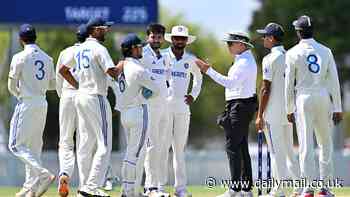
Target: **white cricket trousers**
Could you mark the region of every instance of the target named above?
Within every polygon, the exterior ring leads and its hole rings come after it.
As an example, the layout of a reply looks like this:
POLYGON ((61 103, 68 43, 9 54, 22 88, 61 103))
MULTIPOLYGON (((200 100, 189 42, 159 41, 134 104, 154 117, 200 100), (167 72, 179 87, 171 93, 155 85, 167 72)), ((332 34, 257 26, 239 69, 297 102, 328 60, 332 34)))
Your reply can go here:
POLYGON ((169 114, 167 105, 165 104, 162 106, 151 104, 149 108, 150 116, 148 139, 146 145, 145 170, 146 174, 145 185, 146 188, 158 188, 160 180, 160 168, 161 160, 160 162, 161 146, 163 142, 162 140, 162 136, 166 129, 168 125, 169 119, 169 114))
MULTIPOLYGON (((66 173, 70 178, 73 174, 74 166, 75 162, 74 143, 73 136, 74 138, 74 133, 77 129, 78 125, 78 120, 77 113, 75 105, 75 96, 67 96, 65 97, 61 97, 59 105, 59 124, 60 128, 59 145, 59 159, 60 169, 59 176, 66 173)), ((76 142, 78 142, 78 130, 76 134, 76 138, 77 136, 76 142)))
POLYGON ((94 190, 102 186, 104 182, 104 178, 107 171, 110 159, 112 144, 112 115, 110 105, 106 97, 99 95, 91 95, 82 93, 78 93, 75 100, 76 109, 77 109, 78 120, 79 140, 77 154, 78 167, 80 176, 80 187, 86 187, 92 190, 94 190))
POLYGON ((142 166, 143 161, 138 158, 142 155, 142 150, 144 147, 145 141, 147 137, 148 121, 148 107, 146 104, 140 105, 142 106, 131 107, 121 111, 121 122, 125 131, 126 137, 127 146, 125 156, 123 161, 122 170, 122 190, 123 194, 133 196, 137 194, 135 183, 137 174, 136 172, 137 166, 142 166))
POLYGON ((160 162, 161 160, 160 169, 160 190, 164 190, 164 186, 166 186, 168 181, 168 158, 170 145, 172 146, 173 154, 173 164, 175 179, 175 184, 174 186, 177 193, 181 192, 186 190, 187 180, 186 170, 185 155, 185 149, 187 142, 189 133, 190 117, 190 113, 188 112, 183 113, 175 112, 169 112, 169 122, 167 132, 162 133, 162 143, 161 154, 160 162))
POLYGON ((25 176, 25 181, 23 185, 24 188, 30 189, 35 192, 38 188, 38 180, 48 175, 49 171, 42 166, 41 159, 41 155, 43 142, 42 138, 46 120, 47 110, 48 105, 44 96, 39 98, 28 98, 20 99, 15 108, 14 114, 13 114, 10 126, 9 144, 9 148, 12 153, 22 161, 24 162, 26 175, 25 176))
MULTIPOLYGON (((278 181, 285 180, 285 181, 290 180, 296 180, 300 178, 300 174, 299 163, 295 154, 293 150, 293 131, 292 124, 270 123, 266 121, 264 132, 268 146, 269 152, 270 150, 271 161, 272 177, 278 181)), ((275 192, 282 192, 287 188, 274 188, 275 192)))
POLYGON ((302 92, 298 92, 296 99, 296 104, 297 110, 296 115, 297 129, 299 144, 299 150, 301 170, 301 177, 306 178, 308 181, 316 179, 317 172, 316 172, 314 155, 315 153, 313 135, 315 132, 316 139, 319 149, 319 155, 320 177, 321 180, 325 180, 333 178, 333 161, 332 157, 333 153, 332 131, 331 110, 331 103, 329 93, 325 90, 314 90, 316 91, 302 92))

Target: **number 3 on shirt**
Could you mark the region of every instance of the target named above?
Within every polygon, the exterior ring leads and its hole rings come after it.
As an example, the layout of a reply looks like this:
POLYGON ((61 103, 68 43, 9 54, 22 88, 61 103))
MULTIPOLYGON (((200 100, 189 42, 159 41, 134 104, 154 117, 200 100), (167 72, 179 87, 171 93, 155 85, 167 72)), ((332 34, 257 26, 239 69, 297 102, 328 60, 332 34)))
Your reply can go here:
POLYGON ((320 69, 320 65, 318 63, 318 58, 315 54, 311 54, 307 57, 308 67, 309 71, 316 74, 319 73, 320 69))
POLYGON ((39 80, 42 80, 45 76, 44 63, 40 60, 36 60, 34 64, 38 69, 36 75, 35 73, 35 77, 39 80))

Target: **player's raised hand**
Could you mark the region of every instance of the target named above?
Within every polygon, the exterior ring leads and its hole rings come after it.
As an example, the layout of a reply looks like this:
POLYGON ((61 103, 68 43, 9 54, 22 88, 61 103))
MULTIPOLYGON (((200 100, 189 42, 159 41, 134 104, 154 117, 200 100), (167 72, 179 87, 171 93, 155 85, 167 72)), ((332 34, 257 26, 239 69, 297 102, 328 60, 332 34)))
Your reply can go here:
POLYGON ((343 113, 341 112, 334 112, 333 115, 332 120, 334 121, 334 125, 337 125, 343 118, 343 113))
POLYGON ((206 73, 207 71, 210 67, 209 63, 205 62, 205 61, 198 58, 195 60, 195 62, 196 64, 203 73, 206 73))

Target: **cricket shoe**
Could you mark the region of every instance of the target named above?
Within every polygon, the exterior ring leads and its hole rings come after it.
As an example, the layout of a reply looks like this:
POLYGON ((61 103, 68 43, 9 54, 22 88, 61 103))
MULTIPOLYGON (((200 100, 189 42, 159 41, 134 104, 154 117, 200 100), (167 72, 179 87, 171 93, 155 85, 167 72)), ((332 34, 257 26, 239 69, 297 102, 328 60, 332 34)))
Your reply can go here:
POLYGON ((110 195, 106 193, 99 189, 90 189, 86 187, 82 187, 78 192, 79 196, 84 197, 110 197, 110 195))
POLYGON ((25 197, 27 193, 31 192, 30 191, 30 189, 26 188, 22 188, 22 189, 14 195, 17 197, 25 197))
POLYGON ((334 197, 336 196, 327 189, 323 188, 317 193, 316 197, 334 197))
POLYGON ((187 192, 186 190, 182 190, 184 191, 179 191, 174 193, 174 196, 177 197, 192 197, 192 194, 187 192))
POLYGON ((161 192, 156 190, 152 190, 152 191, 147 192, 147 197, 169 197, 171 196, 167 193, 161 192))
POLYGON ((113 183, 111 179, 107 179, 103 187, 104 190, 107 191, 111 191, 113 188, 113 183))
POLYGON ((60 197, 67 197, 69 193, 69 177, 66 175, 61 175, 59 179, 58 192, 60 197))
POLYGON ((218 196, 215 197, 242 197, 242 196, 241 192, 237 192, 230 189, 229 188, 226 192, 218 196))
POLYGON ((306 191, 308 192, 304 192, 298 197, 314 197, 314 195, 313 191, 306 191))
POLYGON ((35 196, 38 197, 42 196, 48 189, 51 184, 55 181, 56 177, 56 176, 48 172, 49 173, 45 173, 47 174, 43 176, 45 177, 39 179, 39 184, 38 189, 35 196))

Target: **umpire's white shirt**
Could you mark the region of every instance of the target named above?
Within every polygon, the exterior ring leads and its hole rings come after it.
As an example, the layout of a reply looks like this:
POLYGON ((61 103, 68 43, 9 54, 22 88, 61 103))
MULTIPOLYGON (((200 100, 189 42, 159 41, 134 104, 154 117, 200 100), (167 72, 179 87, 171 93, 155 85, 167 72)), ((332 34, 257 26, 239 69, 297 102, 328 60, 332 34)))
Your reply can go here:
POLYGON ((225 87, 225 97, 227 101, 234 99, 240 99, 253 97, 256 93, 256 89, 257 67, 256 62, 254 57, 250 50, 247 50, 242 53, 238 55, 236 55, 234 64, 229 68, 228 76, 224 76, 217 72, 211 67, 207 70, 206 74, 210 76, 214 81, 221 85, 225 87))
POLYGON ((35 44, 29 44, 24 46, 24 50, 14 55, 10 66, 9 77, 15 79, 19 80, 18 88, 19 86, 19 98, 45 97, 47 89, 50 89, 50 81, 55 79, 55 72, 52 58, 43 51, 35 44))
POLYGON ((170 47, 163 50, 162 54, 167 62, 168 60, 171 72, 171 76, 169 81, 170 83, 168 101, 169 99, 170 108, 174 111, 181 112, 179 113, 186 112, 190 112, 189 106, 185 102, 185 95, 188 95, 188 91, 191 77, 190 74, 194 75, 193 76, 193 80, 192 87, 190 94, 195 100, 199 95, 201 90, 202 80, 202 75, 199 69, 195 63, 196 58, 194 55, 190 54, 185 51, 181 59, 177 60, 175 56, 170 47))
POLYGON ((312 39, 302 39, 298 44, 286 52, 286 62, 287 66, 286 73, 286 85, 285 89, 286 107, 287 113, 291 113, 295 112, 295 89, 297 94, 302 92, 319 91, 328 91, 331 96, 332 96, 333 112, 342 112, 341 105, 340 88, 337 70, 333 55, 330 49, 312 39))
MULTIPOLYGON (((65 49, 60 53, 56 66, 56 90, 58 94, 59 97, 72 97, 76 95, 77 89, 68 83, 62 76, 59 72, 59 69, 63 62, 67 62, 67 59, 71 58, 75 51, 80 45, 80 43, 77 43, 65 49)), ((70 71, 74 78, 78 81, 77 71, 75 67, 77 66, 74 66, 74 67, 70 69, 70 71)))
POLYGON ((106 48, 96 39, 91 37, 86 39, 86 41, 76 48, 74 54, 72 53, 70 58, 67 58, 63 64, 64 65, 71 68, 76 68, 78 72, 78 77, 79 87, 78 92, 86 94, 98 95, 107 96, 108 84, 108 78, 106 73, 109 68, 115 67, 115 66, 106 48))
POLYGON ((149 100, 150 103, 161 104, 158 102, 161 102, 165 100, 168 95, 168 89, 166 83, 170 76, 169 69, 169 67, 165 58, 166 57, 162 55, 158 58, 156 53, 154 51, 150 46, 149 44, 144 47, 143 48, 143 56, 140 60, 142 66, 150 71, 156 80, 154 81, 158 83, 158 84, 160 88, 160 92, 158 96, 152 96, 149 100))
POLYGON ((126 58, 125 61, 126 62, 123 68, 123 72, 118 76, 117 84, 118 82, 117 91, 117 107, 120 111, 128 108, 133 107, 139 106, 146 103, 146 101, 143 97, 141 91, 143 86, 149 89, 153 92, 152 96, 156 96, 160 93, 160 89, 154 78, 149 71, 142 66, 140 61, 134 58, 126 58))
POLYGON ((264 119, 270 123, 288 124, 287 115, 285 109, 284 89, 285 79, 285 71, 286 67, 285 60, 285 50, 283 46, 276 46, 271 48, 271 52, 263 58, 262 66, 263 80, 271 81, 271 89, 269 98, 264 114, 264 119))

